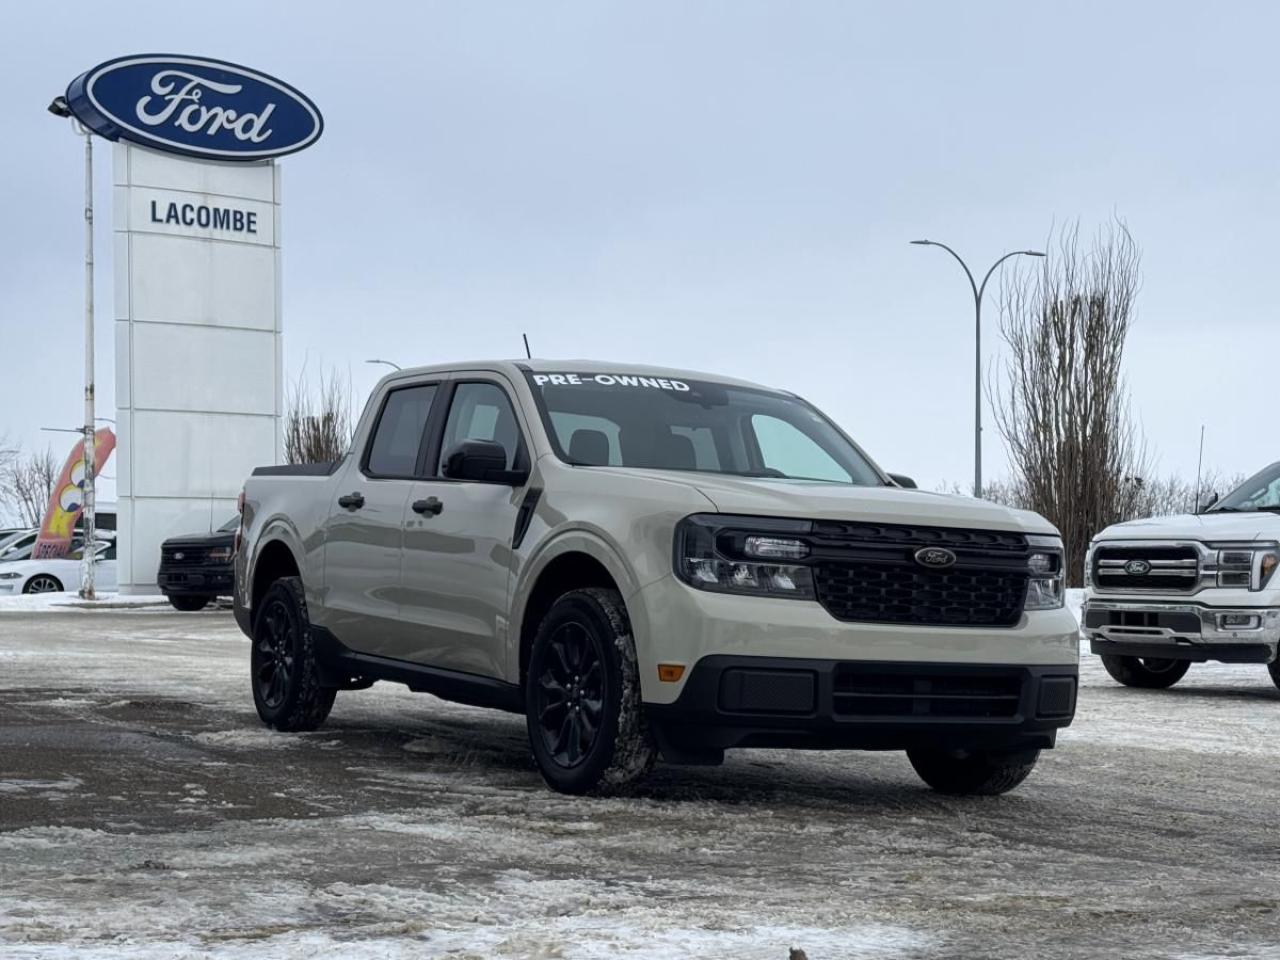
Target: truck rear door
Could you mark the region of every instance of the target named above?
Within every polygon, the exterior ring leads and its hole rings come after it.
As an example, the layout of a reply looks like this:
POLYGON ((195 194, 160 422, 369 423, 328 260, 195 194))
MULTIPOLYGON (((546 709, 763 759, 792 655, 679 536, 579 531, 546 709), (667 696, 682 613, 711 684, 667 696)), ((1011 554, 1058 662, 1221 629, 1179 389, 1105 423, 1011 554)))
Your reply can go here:
POLYGON ((404 646, 404 630, 400 615, 400 589, 405 511, 426 451, 426 441, 445 376, 428 380, 389 384, 363 448, 348 459, 337 482, 325 530, 325 623, 342 643, 355 651, 385 656, 397 656, 404 646))

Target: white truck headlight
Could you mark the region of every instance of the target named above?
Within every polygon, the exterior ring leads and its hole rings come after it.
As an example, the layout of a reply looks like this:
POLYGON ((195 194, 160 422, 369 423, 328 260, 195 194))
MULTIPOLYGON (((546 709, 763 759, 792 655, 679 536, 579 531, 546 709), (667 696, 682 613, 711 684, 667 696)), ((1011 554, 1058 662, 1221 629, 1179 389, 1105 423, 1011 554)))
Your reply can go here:
POLYGON ((809 532, 808 522, 710 515, 694 515, 682 521, 676 530, 674 566, 676 575, 690 586, 707 591, 806 600, 816 599, 812 570, 806 565, 784 562, 805 559, 811 550, 805 541, 785 534, 809 532))
POLYGON ((1217 570, 1216 583, 1218 587, 1259 591, 1267 587, 1280 563, 1280 545, 1273 543, 1260 544, 1245 543, 1241 544, 1209 543, 1209 548, 1216 549, 1217 570))
POLYGON ((1028 558, 1029 579, 1024 609, 1030 611, 1056 609, 1064 606, 1065 591, 1064 582, 1064 552, 1061 537, 1042 535, 1029 535, 1027 539, 1031 552, 1028 558))

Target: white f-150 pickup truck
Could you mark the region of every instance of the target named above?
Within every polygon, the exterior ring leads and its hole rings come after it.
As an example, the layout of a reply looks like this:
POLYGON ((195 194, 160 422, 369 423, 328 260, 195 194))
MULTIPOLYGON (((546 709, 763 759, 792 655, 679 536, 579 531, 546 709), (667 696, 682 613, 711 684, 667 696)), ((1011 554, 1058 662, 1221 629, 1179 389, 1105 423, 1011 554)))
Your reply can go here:
POLYGON ((660 753, 669 763, 716 763, 732 747, 904 749, 925 782, 948 793, 1001 793, 1019 784, 1075 711, 1078 625, 1063 605, 1063 551, 1056 530, 1040 516, 975 500, 921 492, 885 473, 828 418, 793 393, 698 373, 579 361, 503 361, 403 370, 381 380, 362 415, 348 456, 330 465, 258 468, 245 485, 236 569, 236 615, 251 643, 252 694, 263 722, 281 729, 311 729, 326 719, 337 692, 388 679, 453 700, 523 713, 535 761, 549 785, 564 792, 609 791, 637 781, 660 753))
POLYGON ((1152 518, 1113 525, 1094 538, 1087 556, 1082 627, 1110 675, 1125 686, 1169 688, 1184 676, 1192 663, 1210 661, 1266 664, 1273 681, 1280 687, 1280 661, 1276 660, 1280 631, 1280 577, 1274 576, 1280 563, 1280 462, 1259 472, 1213 505, 1195 515, 1152 518))

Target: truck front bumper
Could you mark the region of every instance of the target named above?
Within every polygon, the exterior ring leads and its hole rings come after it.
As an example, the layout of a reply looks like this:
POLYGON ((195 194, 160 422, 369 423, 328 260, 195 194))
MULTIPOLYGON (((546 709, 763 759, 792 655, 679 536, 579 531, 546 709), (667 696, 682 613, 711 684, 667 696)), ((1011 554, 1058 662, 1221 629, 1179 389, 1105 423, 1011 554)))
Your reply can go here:
POLYGON ((1195 603, 1106 600, 1087 598, 1082 611, 1082 630, 1089 638, 1092 652, 1096 654, 1204 662, 1212 660, 1237 663, 1268 663, 1276 659, 1280 636, 1280 609, 1252 607, 1213 607, 1195 603))
POLYGON ((210 596, 230 596, 233 592, 233 573, 231 564, 223 564, 170 569, 163 567, 158 571, 157 582, 161 592, 167 596, 205 595, 210 596))
POLYGON ((1015 751, 1053 747, 1057 729, 1069 725, 1074 715, 1079 672, 1075 663, 1050 666, 827 660, 726 655, 712 655, 697 661, 679 697, 671 704, 646 704, 646 713, 668 762, 715 762, 724 749, 735 747, 898 750, 918 747, 1015 751))

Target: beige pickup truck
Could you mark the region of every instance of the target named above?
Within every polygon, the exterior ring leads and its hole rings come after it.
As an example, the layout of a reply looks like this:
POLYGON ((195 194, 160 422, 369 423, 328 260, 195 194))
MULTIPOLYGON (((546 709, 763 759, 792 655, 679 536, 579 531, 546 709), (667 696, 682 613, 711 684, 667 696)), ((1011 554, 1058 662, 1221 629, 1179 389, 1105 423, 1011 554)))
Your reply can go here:
POLYGON ((795 394, 707 374, 584 361, 501 361, 402 370, 381 380, 362 415, 349 454, 333 464, 258 468, 244 487, 236 566, 236 615, 250 639, 253 700, 264 723, 284 731, 316 728, 330 712, 336 693, 388 679, 451 700, 525 714, 533 758, 550 787, 571 793, 618 791, 642 777, 659 756, 669 763, 718 763, 728 747, 902 749, 926 783, 944 792, 994 794, 1014 788, 1073 717, 1077 684, 1077 625, 1063 605, 1063 555, 1057 531, 1040 516, 974 500, 917 491, 908 479, 885 474, 833 421, 795 394))

